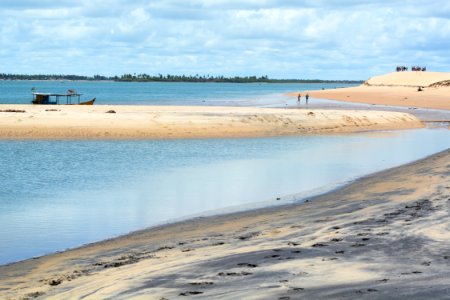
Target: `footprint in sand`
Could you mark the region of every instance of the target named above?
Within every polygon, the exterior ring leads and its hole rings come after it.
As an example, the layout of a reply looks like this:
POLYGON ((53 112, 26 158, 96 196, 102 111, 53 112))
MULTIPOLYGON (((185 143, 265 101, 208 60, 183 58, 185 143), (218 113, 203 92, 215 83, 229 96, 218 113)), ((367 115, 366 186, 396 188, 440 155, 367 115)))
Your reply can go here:
POLYGON ((381 232, 379 233, 376 234, 380 236, 386 235, 390 234, 388 233, 390 232, 381 232))
POLYGON ((220 276, 245 276, 252 275, 253 273, 242 271, 244 272, 221 272, 216 275, 220 276))
POLYGON ((249 263, 238 263, 237 266, 242 267, 256 268, 258 265, 249 263))
POLYGON ((286 244, 289 246, 297 246, 301 244, 299 243, 294 242, 290 241, 286 244))
POLYGON ((60 278, 56 278, 58 279, 53 279, 48 282, 49 285, 52 286, 56 286, 62 283, 64 281, 60 278))
POLYGON ((237 237, 237 239, 242 240, 247 240, 249 239, 257 236, 261 234, 258 232, 252 232, 254 233, 249 233, 249 234, 237 237))
POLYGON ((187 296, 194 295, 203 294, 203 292, 197 291, 189 291, 181 293, 180 292, 179 296, 187 296))
POLYGON ((193 248, 188 248, 186 249, 182 249, 181 252, 188 252, 196 250, 193 248))
POLYGON ((169 250, 175 248, 174 246, 163 246, 155 250, 156 253, 156 251, 169 250))
POLYGON ((212 285, 215 283, 213 282, 192 282, 188 284, 191 284, 189 285, 198 286, 212 285))
POLYGON ((25 295, 25 299, 36 298, 41 296, 45 294, 44 292, 38 291, 36 292, 32 292, 25 295))
POLYGON ((277 258, 281 256, 279 255, 270 255, 268 256, 263 257, 265 258, 277 258))
POLYGON ((226 244, 223 242, 218 242, 210 245, 213 246, 218 246, 226 244))

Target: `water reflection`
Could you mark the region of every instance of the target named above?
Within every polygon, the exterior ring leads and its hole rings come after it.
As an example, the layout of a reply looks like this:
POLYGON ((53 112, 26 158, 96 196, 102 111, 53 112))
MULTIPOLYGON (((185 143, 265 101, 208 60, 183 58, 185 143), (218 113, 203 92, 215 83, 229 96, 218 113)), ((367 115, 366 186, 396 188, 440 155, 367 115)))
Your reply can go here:
POLYGON ((162 141, 0 141, 1 183, 0 206, 0 264, 72 247, 125 233, 171 220, 228 207, 250 205, 290 195, 289 200, 298 199, 298 194, 331 188, 336 184, 366 174, 411 161, 450 147, 450 130, 421 130, 369 133, 346 135, 244 139, 182 140, 162 141))

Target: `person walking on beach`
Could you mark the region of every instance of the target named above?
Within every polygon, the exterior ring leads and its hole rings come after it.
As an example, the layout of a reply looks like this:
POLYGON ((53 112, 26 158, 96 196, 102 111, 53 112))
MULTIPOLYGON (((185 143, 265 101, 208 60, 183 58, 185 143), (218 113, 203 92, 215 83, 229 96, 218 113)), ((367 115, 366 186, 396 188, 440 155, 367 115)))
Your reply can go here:
POLYGON ((298 94, 298 98, 297 103, 300 104, 301 98, 301 94, 298 94))
POLYGON ((306 94, 305 99, 306 97, 306 104, 308 104, 309 94, 306 94))

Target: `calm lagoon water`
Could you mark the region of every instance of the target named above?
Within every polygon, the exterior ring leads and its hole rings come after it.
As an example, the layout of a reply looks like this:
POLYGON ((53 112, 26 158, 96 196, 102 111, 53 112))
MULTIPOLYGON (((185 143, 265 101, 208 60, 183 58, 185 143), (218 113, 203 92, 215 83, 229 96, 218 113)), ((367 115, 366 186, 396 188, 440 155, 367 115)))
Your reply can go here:
POLYGON ((338 184, 362 175, 418 159, 450 147, 450 131, 443 129, 422 129, 409 131, 364 133, 351 135, 314 136, 244 139, 223 139, 118 141, 0 141, 0 263, 2 264, 69 248, 115 236, 169 221, 237 206, 274 204, 276 197, 298 202, 303 194, 331 188, 338 184))
POLYGON ((29 104, 32 99, 31 89, 34 87, 38 92, 64 93, 69 89, 74 89, 83 94, 84 100, 97 97, 97 104, 122 104, 145 105, 255 105, 260 106, 277 104, 288 101, 295 101, 295 99, 288 99, 283 95, 288 92, 316 89, 355 86, 346 84, 275 84, 253 83, 248 84, 224 83, 165 83, 151 82, 147 83, 131 82, 58 81, 0 81, 0 104, 29 104))

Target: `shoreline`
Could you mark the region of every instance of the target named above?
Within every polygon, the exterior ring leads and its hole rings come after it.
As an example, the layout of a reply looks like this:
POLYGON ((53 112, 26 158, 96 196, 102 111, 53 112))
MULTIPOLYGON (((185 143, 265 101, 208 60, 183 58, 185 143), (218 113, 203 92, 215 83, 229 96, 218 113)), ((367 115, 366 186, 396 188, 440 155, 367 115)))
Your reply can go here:
MULTIPOLYGON (((56 252, 50 252, 44 253, 14 261, 0 263, 0 267, 18 263, 28 260, 72 250, 94 244, 112 240, 131 234, 135 232, 151 230, 156 228, 168 226, 195 219, 200 219, 232 214, 238 214, 243 212, 270 209, 283 206, 298 205, 308 199, 312 199, 325 194, 338 190, 363 178, 374 175, 381 172, 409 164, 435 154, 434 152, 429 152, 425 157, 419 158, 404 162, 398 162, 381 167, 378 167, 365 173, 348 177, 344 180, 340 179, 327 184, 303 191, 284 194, 278 194, 264 200, 243 204, 229 205, 221 208, 217 208, 189 214, 183 216, 166 219, 143 228, 142 227, 134 229, 128 232, 127 231, 94 241, 84 243, 80 243, 69 247, 64 250, 52 250, 56 252)), ((377 135, 393 134, 397 131, 379 131, 377 135)), ((422 130, 441 130, 439 129, 419 129, 422 130)), ((413 132, 418 129, 412 129, 413 132)), ((369 132, 368 134, 374 134, 369 132)))
MULTIPOLYGON (((92 294, 91 298, 107 296, 124 297, 138 296, 151 291, 155 295, 171 298, 184 292, 199 291, 207 298, 220 296, 220 291, 228 287, 218 282, 233 284, 235 297, 248 297, 256 292, 256 288, 269 282, 277 288, 263 289, 259 292, 275 295, 297 294, 301 296, 314 297, 351 295, 362 297, 354 291, 364 290, 363 294, 382 293, 405 290, 412 281, 420 282, 424 277, 436 287, 425 292, 443 296, 438 284, 449 274, 448 268, 430 263, 427 267, 421 263, 431 255, 425 252, 428 242, 423 241, 425 249, 414 250, 414 257, 407 259, 417 261, 417 270, 410 271, 416 276, 398 275, 392 280, 393 269, 384 265, 385 259, 404 268, 409 267, 393 251, 394 260, 376 252, 377 246, 393 247, 399 243, 396 236, 405 230, 407 237, 427 228, 429 238, 434 238, 433 246, 436 252, 443 247, 435 237, 448 236, 439 221, 450 222, 442 216, 442 209, 422 199, 431 197, 437 202, 446 200, 449 195, 450 181, 444 175, 449 168, 444 162, 450 158, 450 149, 420 160, 362 177, 343 187, 311 198, 304 203, 290 204, 228 214, 192 219, 145 229, 124 236, 95 243, 71 250, 1 266, 0 294, 13 297, 32 294, 53 297, 70 297, 92 294), (404 212, 398 212, 400 207, 418 207, 420 215, 424 208, 423 217, 403 218, 404 212), (336 283, 336 277, 325 276, 324 270, 344 276, 341 281, 336 283), (431 264, 434 276, 430 279, 421 275, 431 264), (366 252, 371 254, 371 271, 365 270, 368 266, 364 258, 366 252), (389 235, 377 235, 385 230, 376 226, 389 227, 389 235), (172 278, 176 273, 178 280, 158 281, 158 278, 172 278), (387 219, 380 223, 372 216, 383 216, 387 219), (26 283, 17 286, 13 283, 20 278, 26 283), (301 271, 307 274, 293 276, 288 273, 301 271), (380 280, 389 277, 393 282, 388 284, 380 280), (346 276, 338 270, 343 267, 343 262, 346 269, 346 276), (354 282, 353 273, 363 277, 354 282), (350 243, 364 244, 353 249, 350 243), (331 254, 334 248, 345 253, 331 254), (253 275, 262 269, 263 277, 253 275), (281 270, 286 274, 277 279, 281 270), (243 275, 249 281, 240 282, 243 275), (429 178, 426 184, 423 179, 424 175, 429 178), (348 240, 350 244, 337 246, 348 240), (126 277, 127 283, 118 283, 126 277), (116 287, 111 287, 111 281, 116 283, 116 287), (200 282, 196 286, 188 282, 200 282), (207 281, 213 284, 200 284, 207 281), (156 282, 150 285, 144 282, 156 282), (359 235, 356 231, 367 234, 359 235)), ((420 284, 414 291, 420 296, 420 284)), ((414 241, 400 240, 407 244, 414 241)), ((445 258, 441 263, 450 264, 445 258)))
POLYGON ((198 138, 249 137, 261 137, 311 134, 346 133, 373 130, 388 130, 420 128, 424 126, 419 119, 410 114, 402 112, 347 110, 298 110, 279 108, 198 106, 123 106, 116 105, 72 106, 61 105, 57 106, 29 105, 0 105, 0 139, 153 139, 198 138))
MULTIPOLYGON (((411 71, 399 72, 398 71, 370 78, 361 85, 353 87, 334 89, 307 91, 302 91, 303 95, 307 93, 316 98, 322 98, 353 103, 363 103, 379 105, 410 107, 416 107, 445 110, 450 110, 450 104, 448 96, 450 93, 450 72, 411 71)), ((295 97, 300 93, 288 93, 288 96, 295 97)))
MULTIPOLYGON (((300 92, 304 94, 308 93, 311 97, 328 99, 345 102, 356 103, 361 103, 381 105, 391 106, 412 107, 416 107, 441 110, 450 110, 450 104, 447 96, 450 92, 450 87, 432 88, 425 88, 419 93, 415 87, 389 86, 359 86, 355 87, 321 90, 304 91, 300 92)), ((288 93, 289 96, 296 97, 299 93, 288 93)))
POLYGON ((411 106, 398 106, 382 104, 373 104, 361 102, 351 102, 320 98, 315 98, 311 97, 308 106, 303 103, 298 105, 289 107, 289 109, 316 109, 339 110, 350 110, 373 111, 391 111, 408 113, 416 117, 427 127, 428 124, 433 123, 443 123, 441 127, 449 127, 450 123, 450 110, 446 110, 429 108, 423 108, 411 106))
MULTIPOLYGON (((422 159, 360 177, 326 192, 306 197, 303 201, 245 209, 233 212, 219 211, 210 215, 184 218, 64 251, 0 266, 0 296, 13 299, 109 298, 126 299, 152 296, 156 299, 195 295, 199 298, 212 299, 228 296, 233 298, 268 297, 283 299, 298 298, 383 298, 390 297, 437 298, 450 295, 445 281, 450 275, 448 202, 450 195, 449 163, 450 148, 422 159)), ((221 107, 169 107, 97 106, 93 107, 41 106, 28 105, 24 112, 0 112, 0 139, 55 139, 141 139, 249 137, 314 134, 346 133, 374 130, 420 128, 426 120, 417 115, 400 112, 370 110, 336 110, 301 107, 305 109, 221 107), (149 127, 154 131, 141 132, 149 127), (106 109, 116 112, 106 114, 106 109)), ((370 104, 397 105, 389 97, 375 104, 368 94, 362 94, 370 104)), ((0 110, 9 109, 14 105, 0 105, 0 110)))

